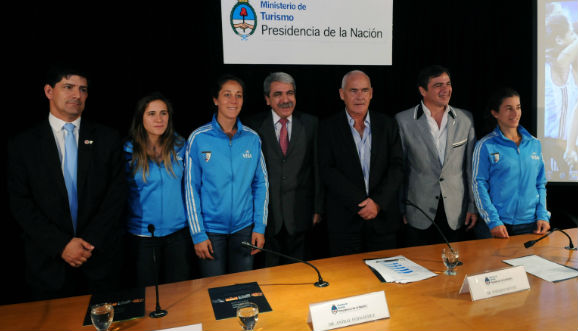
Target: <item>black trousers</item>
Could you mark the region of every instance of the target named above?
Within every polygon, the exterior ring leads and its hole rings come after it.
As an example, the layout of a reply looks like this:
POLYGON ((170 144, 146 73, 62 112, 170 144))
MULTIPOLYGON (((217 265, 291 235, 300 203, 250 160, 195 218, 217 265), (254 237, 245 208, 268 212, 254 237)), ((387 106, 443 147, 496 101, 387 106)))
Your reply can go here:
POLYGON ((55 258, 54 263, 59 263, 64 265, 63 278, 57 277, 53 277, 51 283, 47 284, 44 279, 40 279, 27 268, 26 273, 27 282, 31 300, 42 300, 114 291, 121 288, 121 273, 124 257, 123 246, 121 243, 122 236, 119 235, 115 251, 108 251, 108 255, 102 255, 102 253, 96 253, 84 263, 81 267, 77 268, 72 267, 62 260, 60 256, 55 258))
MULTIPOLYGON (((361 220, 361 232, 354 231, 347 233, 341 233, 329 232, 329 252, 331 256, 339 256, 373 251, 397 248, 397 233, 377 233, 372 223, 374 220, 361 220)), ((329 223, 327 227, 332 227, 329 223)))
MULTIPOLYGON (((405 241, 406 246, 417 246, 435 244, 444 242, 443 238, 438 230, 433 224, 428 228, 424 230, 418 229, 409 225, 406 226, 405 241)), ((434 221, 438 226, 449 242, 454 242, 463 240, 464 236, 464 226, 457 230, 451 229, 449 225, 446 217, 443 199, 439 199, 436 215, 434 221)))
POLYGON ((131 265, 130 272, 131 276, 128 281, 134 286, 140 287, 153 285, 155 280, 155 270, 158 270, 158 279, 159 283, 168 283, 186 280, 193 278, 194 253, 193 244, 188 227, 167 236, 151 238, 149 237, 142 237, 128 234, 127 246, 128 260, 131 265), (156 252, 156 269, 153 263, 153 247, 156 252))
MULTIPOLYGON (((285 225, 283 225, 281 231, 276 235, 268 235, 265 243, 265 247, 273 251, 279 252, 288 256, 297 258, 303 260, 305 259, 306 245, 306 232, 303 232, 292 235, 290 235, 286 229, 285 225)), ((269 267, 291 263, 295 263, 295 261, 269 253, 265 252, 265 266, 269 267)))

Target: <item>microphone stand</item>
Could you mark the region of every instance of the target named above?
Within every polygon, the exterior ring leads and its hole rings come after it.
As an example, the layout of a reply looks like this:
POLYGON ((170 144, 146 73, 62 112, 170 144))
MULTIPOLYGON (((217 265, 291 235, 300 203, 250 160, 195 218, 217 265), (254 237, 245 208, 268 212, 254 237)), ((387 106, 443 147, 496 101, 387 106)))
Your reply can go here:
MULTIPOLYGON (((148 315, 152 318, 160 318, 165 316, 169 313, 165 310, 161 309, 159 301, 158 278, 158 269, 156 259, 156 248, 153 244, 153 257, 154 277, 155 281, 156 303, 156 310, 152 312, 148 315)), ((154 239, 154 233, 155 229, 154 225, 150 224, 149 223, 148 230, 151 234, 153 241, 154 239)))
MULTIPOLYGON (((437 223, 419 207, 409 200, 406 200, 405 203, 415 208, 421 212, 435 227, 451 251, 455 254, 455 252, 453 248, 448 240, 437 223)), ((463 262, 462 262, 458 260, 457 265, 458 266, 463 265, 463 262)))
POLYGON ((570 236, 564 231, 557 228, 553 228, 546 234, 539 238, 535 240, 531 240, 524 243, 524 247, 527 248, 531 247, 536 243, 541 240, 547 237, 555 231, 557 231, 561 232, 567 237, 569 241, 569 245, 564 247, 565 249, 570 250, 576 250, 578 249, 574 246, 570 236))
POLYGON ((243 241, 242 243, 241 241, 241 246, 248 248, 255 249, 276 255, 292 260, 298 262, 303 263, 310 266, 311 267, 317 272, 318 277, 318 281, 314 283, 314 286, 319 287, 325 287, 329 286, 329 283, 323 280, 319 271, 315 266, 310 263, 306 261, 295 258, 284 254, 267 249, 258 247, 249 243, 250 242, 243 241))

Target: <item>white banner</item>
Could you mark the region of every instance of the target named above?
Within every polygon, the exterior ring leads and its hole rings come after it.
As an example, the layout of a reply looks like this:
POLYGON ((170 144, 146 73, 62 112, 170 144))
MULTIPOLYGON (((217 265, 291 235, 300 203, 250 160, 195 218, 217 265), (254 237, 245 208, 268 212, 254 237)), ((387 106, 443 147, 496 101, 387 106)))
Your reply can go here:
POLYGON ((392 44, 393 0, 296 0, 274 1, 240 0, 221 0, 224 64, 298 64, 321 65, 392 65, 392 44))

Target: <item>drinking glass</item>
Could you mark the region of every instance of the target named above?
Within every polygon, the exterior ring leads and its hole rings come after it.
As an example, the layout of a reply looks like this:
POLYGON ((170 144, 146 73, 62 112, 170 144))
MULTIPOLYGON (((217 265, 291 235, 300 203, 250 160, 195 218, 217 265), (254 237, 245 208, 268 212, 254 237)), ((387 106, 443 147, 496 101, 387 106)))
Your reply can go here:
POLYGON ((447 269, 444 273, 444 274, 449 275, 456 275, 456 273, 454 269, 459 263, 459 253, 457 249, 455 247, 453 250, 449 248, 443 248, 442 251, 442 256, 443 262, 447 269))
POLYGON ((112 305, 108 303, 104 303, 100 304, 94 305, 91 308, 91 319, 93 324, 98 331, 107 331, 113 320, 114 316, 114 309, 112 305))
POLYGON ((240 323, 244 330, 252 331, 254 328, 258 319, 258 315, 259 311, 258 306, 254 303, 250 302, 246 302, 239 305, 236 312, 239 319, 240 323))

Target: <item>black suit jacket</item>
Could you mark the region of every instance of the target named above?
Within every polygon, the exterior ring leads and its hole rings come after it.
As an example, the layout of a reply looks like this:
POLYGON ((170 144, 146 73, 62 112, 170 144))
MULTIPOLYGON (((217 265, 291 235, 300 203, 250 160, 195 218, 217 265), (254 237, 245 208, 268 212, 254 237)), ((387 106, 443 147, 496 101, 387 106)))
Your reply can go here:
POLYGON ((284 223, 289 234, 293 235, 307 230, 312 226, 313 213, 322 213, 322 196, 320 179, 318 174, 317 157, 317 138, 318 122, 317 118, 311 115, 295 111, 292 116, 292 127, 291 136, 286 156, 283 155, 278 141, 275 134, 272 112, 268 111, 254 115, 245 123, 259 133, 262 141, 262 150, 265 157, 268 173, 270 198, 267 231, 268 235, 276 235, 281 229, 284 223))
POLYGON ((320 123, 319 140, 319 157, 321 178, 326 188, 328 228, 329 232, 342 233, 353 233, 361 231, 362 222, 366 222, 357 213, 360 209, 357 204, 369 197, 375 201, 380 207, 380 211, 377 217, 370 221, 376 233, 394 233, 400 226, 400 213, 397 205, 398 193, 403 178, 402 165, 402 152, 398 128, 396 122, 386 115, 369 110, 372 140, 371 147, 369 185, 369 195, 366 191, 360 161, 345 111, 341 111, 320 123))
MULTIPOLYGON (((65 285, 67 264, 61 257, 61 253, 68 242, 75 236, 70 215, 67 193, 55 139, 47 119, 37 126, 19 135, 9 143, 8 186, 11 210, 15 219, 23 230, 27 271, 28 278, 32 285, 51 291, 57 291, 65 285)), ((120 138, 115 131, 106 127, 91 123, 83 119, 79 128, 77 182, 78 201, 77 236, 95 246, 92 257, 80 268, 89 279, 97 280, 109 277, 118 267, 123 229, 121 225, 121 218, 126 198, 126 189, 122 166, 120 138)))

